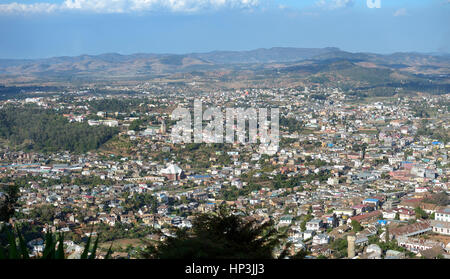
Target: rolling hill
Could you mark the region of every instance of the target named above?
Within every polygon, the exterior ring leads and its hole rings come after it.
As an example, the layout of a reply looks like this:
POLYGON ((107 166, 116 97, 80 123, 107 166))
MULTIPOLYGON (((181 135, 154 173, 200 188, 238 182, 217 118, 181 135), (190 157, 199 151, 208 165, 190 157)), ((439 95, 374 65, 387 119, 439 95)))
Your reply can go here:
POLYGON ((397 53, 385 55, 370 53, 355 53, 343 51, 337 48, 275 48, 246 51, 215 51, 206 53, 174 54, 139 54, 123 55, 115 53, 96 55, 84 55, 73 57, 59 57, 31 60, 0 59, 0 85, 8 86, 15 85, 40 85, 49 81, 54 85, 59 82, 80 82, 144 80, 150 80, 157 77, 171 78, 181 80, 195 77, 214 82, 230 83, 245 80, 247 85, 288 86, 299 82, 318 83, 332 86, 338 83, 345 88, 371 90, 377 87, 387 88, 404 87, 436 92, 440 94, 448 93, 450 81, 450 56, 445 54, 397 53))

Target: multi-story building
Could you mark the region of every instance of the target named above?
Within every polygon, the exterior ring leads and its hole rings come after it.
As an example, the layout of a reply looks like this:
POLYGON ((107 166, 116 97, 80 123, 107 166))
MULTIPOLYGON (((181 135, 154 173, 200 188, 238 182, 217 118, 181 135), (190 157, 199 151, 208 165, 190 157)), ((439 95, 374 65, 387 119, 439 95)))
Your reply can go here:
POLYGON ((319 229, 323 227, 323 221, 319 219, 314 219, 306 223, 306 228, 307 230, 316 231, 321 230, 319 229))
POLYGON ((417 254, 421 251, 422 251, 436 247, 444 248, 443 244, 439 242, 431 240, 415 238, 403 236, 401 236, 397 238, 398 244, 399 246, 403 247, 412 252, 417 254))
POLYGON ((431 223, 433 232, 444 235, 450 235, 450 208, 449 206, 441 210, 438 210, 435 214, 435 220, 432 220, 431 223))

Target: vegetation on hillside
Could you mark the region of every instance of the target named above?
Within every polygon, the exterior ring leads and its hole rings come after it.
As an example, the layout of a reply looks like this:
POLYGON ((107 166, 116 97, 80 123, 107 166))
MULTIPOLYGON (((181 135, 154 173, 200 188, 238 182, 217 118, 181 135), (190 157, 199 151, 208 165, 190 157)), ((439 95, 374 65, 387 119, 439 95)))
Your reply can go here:
POLYGON ((25 151, 34 150, 34 151, 51 152, 64 150, 79 153, 99 148, 104 143, 110 139, 118 132, 117 129, 104 126, 90 126, 86 123, 71 123, 65 118, 50 111, 33 106, 26 106, 22 108, 9 106, 0 110, 0 138, 8 140, 9 144, 18 147, 25 151))

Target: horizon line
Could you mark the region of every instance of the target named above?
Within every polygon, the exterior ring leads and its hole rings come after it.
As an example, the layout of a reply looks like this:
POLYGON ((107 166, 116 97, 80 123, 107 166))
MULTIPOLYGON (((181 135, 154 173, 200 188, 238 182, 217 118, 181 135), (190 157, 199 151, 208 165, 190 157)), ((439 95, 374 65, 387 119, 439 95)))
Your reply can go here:
POLYGON ((43 60, 57 58, 65 58, 69 57, 72 58, 86 56, 118 55, 122 56, 145 55, 179 55, 183 56, 184 55, 205 54, 217 52, 250 52, 260 50, 283 49, 335 49, 339 51, 356 54, 371 54, 384 55, 403 54, 407 53, 412 54, 416 54, 436 56, 443 56, 450 55, 450 52, 440 51, 425 52, 417 51, 406 51, 384 52, 362 51, 352 51, 344 50, 339 47, 332 46, 324 47, 302 47, 280 46, 274 46, 272 47, 263 47, 241 50, 232 50, 218 49, 207 51, 178 52, 135 52, 131 53, 109 52, 103 52, 95 54, 84 53, 73 55, 59 55, 43 57, 31 58, 16 57, 12 58, 6 58, 0 57, 0 60, 43 60))

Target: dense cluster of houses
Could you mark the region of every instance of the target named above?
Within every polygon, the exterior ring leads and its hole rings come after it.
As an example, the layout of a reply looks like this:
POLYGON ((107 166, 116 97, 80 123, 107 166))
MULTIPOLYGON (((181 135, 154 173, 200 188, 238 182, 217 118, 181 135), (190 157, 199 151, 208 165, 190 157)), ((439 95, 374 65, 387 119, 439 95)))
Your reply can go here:
MULTIPOLYGON (((115 118, 107 114, 96 114, 102 120, 89 120, 89 125, 105 125, 121 128, 121 136, 132 142, 133 156, 105 156, 95 152, 78 155, 65 152, 48 155, 0 149, 0 176, 19 178, 30 174, 40 179, 31 180, 28 186, 21 189, 21 212, 25 216, 36 206, 52 203, 58 210, 53 222, 44 226, 47 231, 75 231, 92 224, 104 223, 114 227, 117 223, 139 224, 158 229, 173 227, 190 227, 193 213, 214 211, 222 203, 262 220, 274 220, 278 228, 287 227, 289 238, 296 251, 307 249, 315 255, 331 254, 329 243, 337 239, 346 237, 356 222, 364 229, 357 235, 355 244, 366 249, 363 255, 378 255, 378 247, 369 245, 369 237, 375 236, 383 240, 386 234, 408 250, 415 253, 440 247, 439 253, 448 255, 450 246, 449 208, 429 202, 435 193, 449 192, 449 143, 424 135, 417 135, 422 119, 415 115, 411 102, 426 102, 432 109, 443 110, 439 105, 445 96, 429 98, 409 97, 401 100, 360 104, 347 103, 345 94, 337 89, 281 89, 251 89, 244 91, 210 93, 200 96, 203 102, 221 106, 261 106, 268 103, 280 107, 282 117, 294 119, 303 126, 292 130, 281 126, 281 143, 271 156, 263 156, 256 145, 231 144, 228 151, 217 151, 209 156, 210 167, 204 169, 192 168, 191 163, 170 155, 177 146, 170 141, 169 128, 163 120, 159 125, 148 125, 140 131, 128 130, 130 123, 141 116, 115 118), (157 201, 156 210, 147 205, 135 210, 126 210, 125 197, 145 193, 152 195, 157 201), (249 179, 261 185, 258 190, 251 191, 232 200, 224 198, 223 192, 232 189, 245 190, 249 185, 249 179), (66 176, 73 178, 97 177, 106 182, 93 186, 63 182, 66 176), (286 180, 300 178, 290 187, 273 187, 276 179, 281 176, 286 180), (418 207, 432 217, 427 220, 418 219, 415 211, 418 207), (326 95, 326 100, 315 100, 308 96, 319 93, 326 95), (217 158, 222 155, 229 157, 230 163, 220 163, 217 158), (168 154, 166 158, 151 157, 153 153, 168 154), (82 219, 74 213, 80 209, 85 212, 82 219), (431 234, 438 237, 422 237, 431 234), (311 217, 305 222, 305 216, 311 217)), ((196 96, 185 93, 168 95, 158 100, 187 106, 196 96)), ((88 106, 65 106, 75 111, 65 116, 72 121, 84 122, 87 118, 80 111, 88 106)), ((448 124, 437 118, 428 124, 432 128, 448 129, 448 124)), ((38 103, 44 107, 52 107, 58 100, 41 98, 38 103)), ((169 119, 169 113, 155 113, 160 119, 169 119)), ((384 257, 401 257, 394 250, 384 257)))

